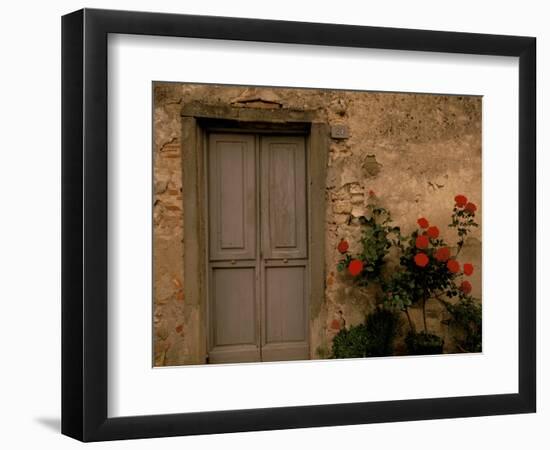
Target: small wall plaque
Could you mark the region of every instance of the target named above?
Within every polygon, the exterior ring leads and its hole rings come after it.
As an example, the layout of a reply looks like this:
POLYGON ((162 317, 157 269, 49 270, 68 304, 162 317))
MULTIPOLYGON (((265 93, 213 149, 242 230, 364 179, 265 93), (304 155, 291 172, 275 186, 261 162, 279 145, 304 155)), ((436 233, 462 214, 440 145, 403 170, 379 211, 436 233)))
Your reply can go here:
POLYGON ((334 139, 345 139, 349 138, 349 130, 347 126, 340 124, 336 124, 338 125, 332 125, 331 128, 331 137, 334 139))

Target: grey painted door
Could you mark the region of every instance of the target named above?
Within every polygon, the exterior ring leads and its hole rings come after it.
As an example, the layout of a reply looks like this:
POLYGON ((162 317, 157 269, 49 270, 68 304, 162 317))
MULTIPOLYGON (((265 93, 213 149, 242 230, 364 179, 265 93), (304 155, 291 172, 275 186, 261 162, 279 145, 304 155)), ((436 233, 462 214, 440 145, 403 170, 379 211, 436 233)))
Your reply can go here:
POLYGON ((308 330, 308 280, 306 151, 304 136, 266 136, 230 133, 209 135, 208 144, 209 286, 209 361, 213 363, 309 359, 308 330))

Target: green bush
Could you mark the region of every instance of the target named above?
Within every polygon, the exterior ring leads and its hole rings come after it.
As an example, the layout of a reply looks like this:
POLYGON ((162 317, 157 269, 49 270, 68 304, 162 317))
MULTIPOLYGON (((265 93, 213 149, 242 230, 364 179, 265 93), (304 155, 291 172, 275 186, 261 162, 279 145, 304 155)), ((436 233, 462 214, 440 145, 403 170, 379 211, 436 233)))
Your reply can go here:
POLYGON ((424 332, 417 333, 409 332, 405 339, 408 354, 413 355, 423 355, 442 354, 444 342, 443 339, 436 335, 424 332))
POLYGON ((352 326, 348 329, 343 329, 333 338, 332 358, 340 359, 343 358, 360 358, 368 356, 368 332, 365 324, 361 324, 356 326, 352 326))
POLYGON ((380 308, 368 315, 365 323, 356 326, 352 326, 348 329, 343 329, 334 337, 333 341, 332 358, 355 358, 385 356, 392 355, 394 349, 393 344, 398 332, 400 324, 399 318, 395 312, 385 309, 380 308))
POLYGON ((466 352, 482 352, 482 311, 481 304, 472 298, 462 298, 455 304, 446 303, 445 305, 451 316, 449 325, 454 328, 460 333, 460 337, 454 338, 459 351, 466 352))

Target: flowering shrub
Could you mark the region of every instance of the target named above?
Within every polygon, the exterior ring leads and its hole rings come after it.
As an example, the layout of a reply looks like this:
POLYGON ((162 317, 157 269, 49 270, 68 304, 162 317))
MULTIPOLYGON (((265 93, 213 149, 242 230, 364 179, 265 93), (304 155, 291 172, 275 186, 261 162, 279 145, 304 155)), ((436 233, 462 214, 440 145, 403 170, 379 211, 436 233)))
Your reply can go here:
POLYGON ((361 238, 362 250, 358 255, 350 255, 348 241, 342 240, 337 248, 343 256, 337 267, 339 271, 347 270, 358 285, 366 285, 375 281, 381 287, 384 304, 389 307, 404 311, 408 319, 412 337, 408 338, 414 351, 426 351, 420 347, 426 342, 435 349, 443 346, 442 341, 439 337, 429 334, 426 319, 426 303, 432 299, 440 302, 451 312, 449 299, 457 297, 461 302, 471 302, 472 283, 466 279, 474 273, 474 266, 469 262, 460 263, 459 256, 467 236, 478 225, 475 221, 476 205, 468 200, 465 195, 456 195, 449 226, 457 231, 457 241, 453 247, 440 237, 440 230, 425 217, 419 218, 415 229, 408 235, 402 234, 399 227, 392 226, 390 214, 387 210, 369 204, 370 217, 359 217, 360 223, 365 227, 361 238), (421 336, 417 335, 414 325, 409 316, 408 308, 418 304, 422 305, 424 330, 421 336), (399 250, 399 263, 396 268, 383 274, 382 269, 386 263, 386 256, 392 246, 399 250))
POLYGON ((345 270, 356 279, 357 283, 365 286, 372 282, 380 280, 381 270, 384 264, 384 259, 392 245, 398 237, 400 231, 398 227, 394 227, 390 225, 391 217, 388 211, 383 208, 370 204, 367 206, 370 216, 362 216, 357 219, 363 227, 363 234, 360 241, 362 245, 362 252, 356 255, 349 254, 349 243, 343 238, 338 245, 338 251, 343 255, 337 266, 337 271, 342 272, 345 270))

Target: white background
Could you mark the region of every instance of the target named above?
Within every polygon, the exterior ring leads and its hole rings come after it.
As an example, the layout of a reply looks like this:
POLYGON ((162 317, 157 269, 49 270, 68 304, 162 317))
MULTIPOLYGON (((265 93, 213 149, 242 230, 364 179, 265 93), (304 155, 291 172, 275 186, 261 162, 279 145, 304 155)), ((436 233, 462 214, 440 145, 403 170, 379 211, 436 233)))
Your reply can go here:
POLYGON ((109 38, 109 287, 109 417, 118 416, 322 404, 511 393, 518 392, 517 339, 517 298, 508 294, 517 291, 517 258, 518 62, 518 58, 334 48, 258 43, 225 42, 190 39, 116 35, 109 38), (288 362, 151 369, 152 316, 151 231, 152 203, 143 200, 150 197, 151 157, 151 80, 160 80, 321 87, 384 91, 433 92, 483 96, 483 310, 483 355, 448 355, 433 357, 368 359, 363 360, 288 362), (504 227, 498 222, 503 210, 507 210, 507 223, 514 224, 504 227), (502 258, 501 242, 508 242, 507 258, 502 258), (240 68, 220 73, 219 66, 240 68), (334 380, 347 380, 333 390, 334 380), (502 273, 511 272, 503 284, 502 273), (208 385, 208 390, 188 388, 208 385))
MULTIPOLYGON (((85 4, 74 2, 39 3, 21 2, 4 7, 1 18, 2 48, 1 119, 2 141, 0 187, 3 211, 0 227, 0 298, 3 303, 0 336, 3 351, 0 394, 2 432, 0 442, 5 448, 71 448, 81 445, 59 435, 60 309, 60 15, 83 6, 300 20, 493 33, 533 35, 538 36, 539 100, 539 150, 550 135, 543 127, 543 109, 550 101, 546 87, 550 65, 550 46, 544 2, 478 2, 464 1, 445 6, 440 2, 379 2, 368 5, 364 2, 276 2, 202 1, 183 5, 179 2, 112 1, 100 2, 90 0, 85 4)), ((550 440, 547 424, 550 419, 550 395, 545 385, 539 383, 539 412, 535 415, 514 416, 284 431, 99 444, 100 448, 149 448, 154 445, 166 448, 189 446, 196 448, 274 448, 313 445, 320 449, 354 445, 390 448, 405 446, 410 449, 447 448, 548 448, 550 440)), ((542 326, 549 317, 548 306, 539 301, 539 380, 548 379, 550 358, 545 350, 550 334, 542 326)), ((541 199, 548 197, 548 182, 542 182, 541 171, 550 169, 548 156, 539 152, 539 231, 550 219, 541 199)), ((550 249, 548 238, 539 232, 539 275, 549 268, 541 256, 550 249)), ((539 299, 543 299, 549 288, 547 278, 539 283, 539 299)), ((341 380, 331 387, 337 391, 341 380)))

